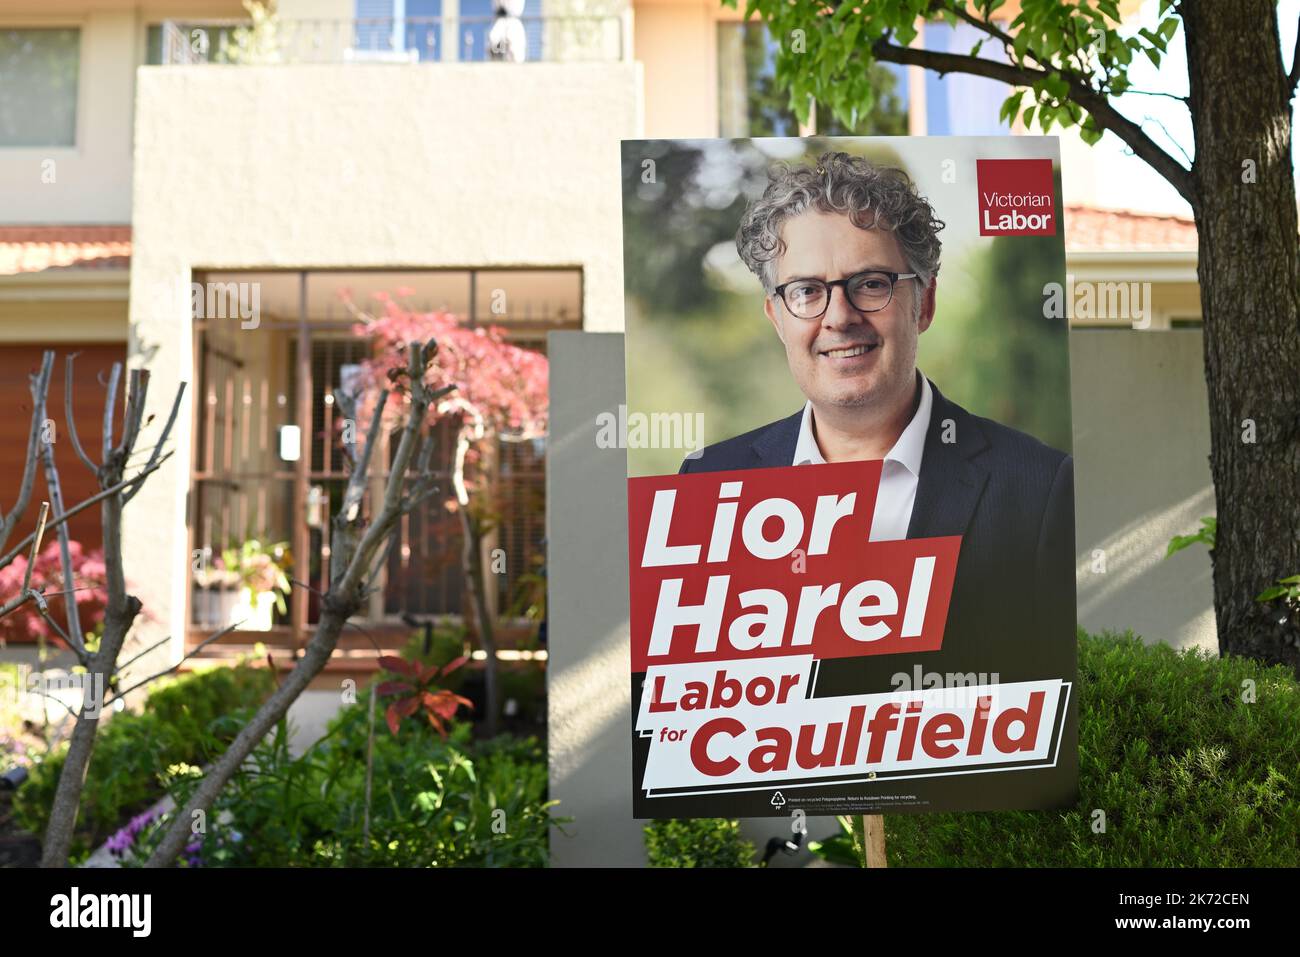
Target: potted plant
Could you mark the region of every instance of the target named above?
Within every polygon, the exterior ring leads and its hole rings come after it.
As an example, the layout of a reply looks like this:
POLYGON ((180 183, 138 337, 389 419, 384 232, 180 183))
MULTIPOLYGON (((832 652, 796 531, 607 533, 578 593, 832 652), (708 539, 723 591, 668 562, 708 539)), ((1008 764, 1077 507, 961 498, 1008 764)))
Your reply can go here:
POLYGON ((237 575, 240 587, 238 598, 226 623, 242 621, 240 629, 247 631, 268 631, 273 627, 275 609, 283 616, 287 613, 285 597, 291 589, 286 570, 292 564, 287 542, 265 543, 259 538, 249 538, 239 546, 225 549, 222 555, 223 567, 237 575))
POLYGON ((194 623, 205 628, 220 628, 230 623, 239 600, 242 582, 239 574, 225 567, 222 558, 218 557, 209 565, 205 562, 194 568, 192 600, 194 623))

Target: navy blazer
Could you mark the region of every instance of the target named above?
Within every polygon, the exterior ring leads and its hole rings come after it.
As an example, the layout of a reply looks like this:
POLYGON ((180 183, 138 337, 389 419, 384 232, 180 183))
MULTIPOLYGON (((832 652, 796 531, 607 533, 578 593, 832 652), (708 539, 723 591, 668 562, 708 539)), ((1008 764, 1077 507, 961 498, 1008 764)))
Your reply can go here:
MULTIPOLYGON (((860 693, 865 684, 875 690, 889 690, 891 677, 920 663, 926 671, 997 674, 1002 682, 1052 677, 1069 678, 1075 669, 1075 597, 1072 457, 1016 430, 971 413, 942 395, 932 381, 933 405, 907 538, 963 536, 942 651, 921 657, 881 655, 824 662, 817 683, 817 696, 860 693)), ((697 458, 687 458, 679 471, 689 473, 792 465, 803 409, 789 417, 705 448, 697 458)))

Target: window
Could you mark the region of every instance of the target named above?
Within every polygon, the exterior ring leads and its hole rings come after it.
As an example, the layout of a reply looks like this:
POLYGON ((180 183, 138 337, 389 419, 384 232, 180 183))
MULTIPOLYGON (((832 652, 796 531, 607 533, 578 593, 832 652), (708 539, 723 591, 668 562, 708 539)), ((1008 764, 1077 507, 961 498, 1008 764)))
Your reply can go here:
POLYGON ((355 0, 355 49, 362 54, 388 54, 399 60, 401 54, 408 54, 410 59, 422 61, 442 60, 442 0, 355 0))
POLYGON ((74 28, 64 29, 0 29, 0 147, 75 146, 76 116, 80 31, 74 28))
MULTIPOLYGON (((799 132, 797 118, 789 106, 788 92, 778 92, 775 83, 775 64, 779 47, 768 31, 766 24, 759 22, 718 22, 719 134, 724 137, 797 136, 799 132)), ((874 64, 871 69, 875 102, 868 115, 860 117, 851 125, 840 122, 827 107, 815 107, 811 118, 817 135, 905 135, 908 131, 908 86, 906 69, 889 64, 874 64)))
MULTIPOLYGON (((195 317, 195 449, 189 502, 192 551, 212 556, 247 539, 290 543, 294 578, 308 584, 272 622, 279 639, 302 642, 320 613, 320 596, 327 588, 332 518, 341 500, 348 474, 341 441, 342 413, 332 398, 372 353, 372 344, 354 331, 355 320, 340 293, 364 308, 376 308, 375 293, 392 293, 413 311, 448 310, 471 321, 502 326, 512 343, 544 353, 548 329, 581 329, 582 273, 578 269, 531 269, 213 273, 199 275, 204 311, 195 317), (281 440, 285 432, 300 437, 300 455, 286 457, 281 440), (249 303, 258 308, 258 323, 247 328, 239 319, 249 303)), ((460 519, 437 496, 403 519, 376 593, 359 619, 379 627, 393 626, 404 615, 461 615, 466 607, 460 519)), ((545 442, 503 442, 489 451, 497 520, 483 551, 506 555, 504 575, 485 569, 492 603, 504 619, 520 613, 544 563, 545 442)), ((449 490, 455 438, 449 426, 435 427, 432 466, 441 488, 449 490)), ((208 608, 196 592, 189 611, 196 635, 208 625, 208 608)), ((383 468, 372 471, 371 495, 384 477, 383 468)))

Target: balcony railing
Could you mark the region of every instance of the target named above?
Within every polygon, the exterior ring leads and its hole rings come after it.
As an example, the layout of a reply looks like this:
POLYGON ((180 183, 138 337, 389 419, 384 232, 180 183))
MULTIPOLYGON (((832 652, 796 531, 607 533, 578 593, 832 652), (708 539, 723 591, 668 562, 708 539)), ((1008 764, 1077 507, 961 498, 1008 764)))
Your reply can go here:
POLYGON ((630 58, 624 14, 591 16, 525 16, 516 18, 484 16, 331 20, 283 20, 272 17, 258 22, 233 20, 167 21, 162 24, 162 65, 221 64, 380 63, 441 63, 467 61, 529 62, 617 61, 630 58))

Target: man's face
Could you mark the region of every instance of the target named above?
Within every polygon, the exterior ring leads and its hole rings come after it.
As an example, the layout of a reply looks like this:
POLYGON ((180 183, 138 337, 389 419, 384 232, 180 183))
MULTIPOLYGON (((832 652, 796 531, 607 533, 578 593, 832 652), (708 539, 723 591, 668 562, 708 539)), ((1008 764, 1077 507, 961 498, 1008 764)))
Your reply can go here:
MULTIPOLYGON (((934 312, 934 281, 924 290, 914 278, 896 282, 891 303, 877 312, 861 312, 848 301, 843 286, 833 287, 826 312, 819 319, 805 320, 791 314, 775 294, 767 299, 764 310, 785 347, 790 370, 801 391, 815 406, 850 408, 888 407, 914 388, 918 336, 930 326, 934 312)), ((787 221, 781 231, 786 248, 776 264, 776 286, 798 279, 839 280, 865 270, 910 273, 893 231, 855 227, 847 215, 809 211, 787 221)))

